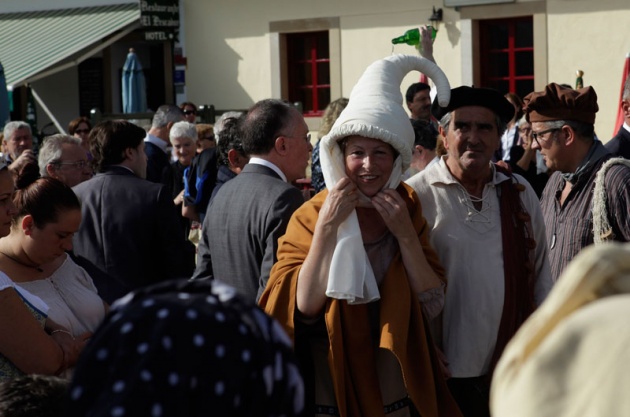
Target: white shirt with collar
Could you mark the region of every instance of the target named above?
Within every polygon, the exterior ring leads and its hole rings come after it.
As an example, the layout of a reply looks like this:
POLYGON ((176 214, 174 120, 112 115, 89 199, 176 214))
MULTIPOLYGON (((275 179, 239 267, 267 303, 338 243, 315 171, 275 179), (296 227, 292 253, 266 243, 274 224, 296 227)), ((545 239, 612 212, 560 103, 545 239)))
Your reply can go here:
POLYGON ((262 165, 271 169, 279 175, 284 182, 288 182, 286 175, 279 169, 276 165, 269 161, 261 158, 255 157, 251 157, 249 161, 249 164, 255 164, 262 165))
POLYGON ((440 157, 439 156, 435 156, 426 166, 425 169, 427 169, 440 162, 440 157))
POLYGON ((148 133, 144 140, 145 142, 149 142, 157 146, 164 152, 167 154, 169 153, 167 148, 169 144, 163 140, 158 137, 148 133))
MULTIPOLYGON (((406 181, 416 192, 421 202, 423 214, 430 229, 430 241, 447 273, 447 288, 443 313, 443 346, 452 376, 457 378, 476 377, 487 373, 495 346, 504 302, 504 273, 500 207, 496 188, 509 177, 493 169, 492 179, 485 185, 483 206, 479 212, 475 209, 466 190, 448 170, 443 157, 435 164, 406 181)), ((544 222, 538 199, 530 185, 521 177, 514 174, 527 189, 520 194, 523 205, 530 215, 532 228, 537 245, 535 251, 535 267, 537 279, 535 286, 535 302, 539 306, 552 287, 544 222)))

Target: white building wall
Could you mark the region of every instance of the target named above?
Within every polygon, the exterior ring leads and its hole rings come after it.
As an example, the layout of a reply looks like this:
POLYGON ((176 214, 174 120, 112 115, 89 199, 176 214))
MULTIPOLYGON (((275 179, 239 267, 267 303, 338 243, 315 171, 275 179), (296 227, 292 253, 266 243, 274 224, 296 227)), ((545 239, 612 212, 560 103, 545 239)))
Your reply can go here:
POLYGON ((548 0, 547 10, 548 16, 548 42, 549 46, 548 63, 550 82, 565 83, 575 86, 576 70, 584 70, 584 85, 593 87, 597 93, 599 109, 595 125, 596 132, 600 139, 605 142, 612 138, 617 114, 625 56, 630 50, 630 3, 626 0, 600 0, 595 2, 584 0, 548 0))
MULTIPOLYGON (((369 64, 392 53, 391 39, 412 27, 427 23, 432 11, 432 4, 428 1, 407 1, 387 2, 372 0, 361 0, 340 1, 326 0, 315 3, 300 3, 283 0, 269 0, 262 2, 251 0, 238 1, 238 6, 228 2, 188 0, 182 0, 186 13, 185 30, 187 63, 187 98, 198 104, 213 104, 218 108, 246 108, 260 99, 279 96, 278 52, 272 47, 278 38, 278 34, 270 34, 270 22, 333 17, 339 19, 341 62, 341 94, 347 96, 363 71, 369 64)), ((435 45, 435 58, 455 84, 460 82, 461 72, 458 31, 456 26, 457 14, 454 10, 445 9, 445 21, 451 21, 447 30, 442 23, 435 45)), ((410 46, 396 46, 395 53, 418 53, 410 46)), ((418 80, 418 73, 407 76, 401 89, 406 90, 407 85, 418 80)))
MULTIPOLYGON (((211 0, 181 0, 186 12, 185 32, 188 61, 187 78, 187 97, 197 103, 215 104, 218 108, 245 108, 260 99, 279 95, 278 53, 271 47, 277 43, 278 34, 269 34, 269 22, 326 17, 339 18, 341 70, 340 92, 347 97, 364 68, 375 60, 392 53, 390 39, 411 27, 426 23, 433 5, 443 8, 444 18, 435 45, 435 57, 453 86, 474 84, 474 50, 477 46, 473 28, 477 19, 515 17, 534 12, 536 55, 536 88, 541 89, 550 81, 575 85, 575 70, 583 69, 585 85, 593 85, 598 94, 600 109, 596 123, 597 134, 605 141, 612 135, 618 101, 624 57, 630 50, 630 37, 626 29, 630 20, 630 7, 627 0, 520 0, 514 3, 468 7, 462 7, 459 11, 425 0, 386 2, 379 0, 322 0, 314 3, 283 0, 241 0, 236 4, 211 0)), ((395 53, 416 53, 411 47, 397 45, 395 53)), ((416 74, 409 74, 400 89, 417 80, 416 74)))
MULTIPOLYGON (((627 0, 519 0, 515 3, 469 7, 462 7, 459 12, 427 0, 385 2, 381 0, 321 0, 317 2, 298 2, 286 0, 241 0, 234 2, 211 0, 181 0, 185 49, 188 60, 186 79, 186 98, 198 104, 213 104, 219 108, 246 108, 254 102, 263 98, 279 96, 280 80, 277 46, 279 35, 270 33, 270 22, 335 17, 339 22, 340 80, 336 90, 347 96, 367 65, 376 60, 392 53, 390 39, 411 27, 426 23, 434 5, 443 8, 444 16, 434 48, 436 61, 446 73, 453 86, 473 84, 474 49, 478 45, 472 30, 476 19, 515 17, 530 4, 539 11, 534 19, 537 50, 546 49, 535 61, 537 90, 552 81, 575 85, 575 70, 584 70, 584 84, 593 86, 598 93, 600 110, 597 117, 596 130, 602 140, 606 141, 612 136, 618 103, 622 72, 625 56, 630 50, 630 37, 626 29, 630 20, 630 7, 627 0)), ((1 0, 0 13, 125 3, 130 0, 67 0, 60 2, 45 0, 1 0)), ((59 74, 59 80, 50 78, 34 83, 44 100, 63 101, 63 97, 74 96, 73 70, 59 74), (63 91, 54 88, 63 85, 63 91)), ((75 104, 66 106, 68 114, 60 117, 64 122, 78 111, 75 104)), ((418 78, 417 74, 411 74, 404 80, 401 91, 418 78)), ((416 53, 412 47, 397 46, 394 53, 416 53)))

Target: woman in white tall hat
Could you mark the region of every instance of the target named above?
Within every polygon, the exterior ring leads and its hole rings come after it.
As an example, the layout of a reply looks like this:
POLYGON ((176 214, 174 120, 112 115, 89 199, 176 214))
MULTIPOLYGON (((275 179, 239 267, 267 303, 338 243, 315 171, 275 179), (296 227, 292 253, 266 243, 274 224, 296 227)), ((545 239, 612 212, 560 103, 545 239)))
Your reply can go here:
POLYGON ((459 412, 446 387, 426 323, 441 311, 445 286, 444 271, 429 244, 428 232, 418 199, 413 190, 401 182, 401 176, 410 164, 414 135, 408 116, 402 106, 400 84, 408 71, 417 70, 430 76, 436 84, 439 102, 448 103, 450 87, 442 71, 433 63, 417 56, 395 55, 376 62, 369 66, 351 93, 349 103, 321 143, 320 157, 327 189, 318 194, 294 213, 284 237, 279 240, 278 258, 260 302, 265 311, 279 320, 293 339, 306 381, 307 395, 314 404, 315 415, 366 416, 459 416, 459 412))

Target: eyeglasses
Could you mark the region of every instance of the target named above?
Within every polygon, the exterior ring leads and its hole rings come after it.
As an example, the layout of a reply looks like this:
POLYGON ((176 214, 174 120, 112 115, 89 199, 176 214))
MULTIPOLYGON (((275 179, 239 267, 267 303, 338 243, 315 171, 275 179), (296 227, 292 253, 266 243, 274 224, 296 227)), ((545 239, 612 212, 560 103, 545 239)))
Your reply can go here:
POLYGON ((185 110, 183 111, 184 115, 192 115, 190 114, 196 115, 196 110, 185 110))
POLYGON ((308 143, 310 143, 311 136, 310 133, 308 133, 303 137, 299 137, 287 135, 280 135, 278 136, 283 136, 289 138, 293 138, 305 140, 308 143))
POLYGON ((74 131, 76 132, 75 133, 79 134, 88 133, 91 131, 88 129, 78 129, 74 131))
POLYGON ((543 131, 537 132, 533 132, 532 130, 532 137, 535 142, 539 145, 537 146, 541 146, 540 142, 541 140, 542 141, 545 142, 546 140, 541 138, 540 137, 543 135, 552 132, 561 130, 563 128, 551 128, 553 129, 548 129, 543 131), (539 138, 540 138, 540 140, 539 142, 539 138))
POLYGON ((59 162, 55 163, 55 165, 64 166, 62 165, 70 166, 74 167, 78 169, 84 169, 89 166, 89 162, 84 160, 80 160, 82 161, 70 162, 59 162))

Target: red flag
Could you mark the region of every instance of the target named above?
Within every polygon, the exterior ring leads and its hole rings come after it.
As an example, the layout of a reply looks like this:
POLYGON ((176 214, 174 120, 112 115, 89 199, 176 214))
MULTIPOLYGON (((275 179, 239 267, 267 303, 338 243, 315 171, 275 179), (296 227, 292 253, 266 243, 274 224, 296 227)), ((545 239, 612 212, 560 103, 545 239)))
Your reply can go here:
POLYGON ((424 73, 420 73, 420 75, 419 82, 423 83, 428 84, 428 78, 424 73))
POLYGON ((618 112, 614 131, 613 136, 617 134, 618 129, 623 125, 624 119, 623 111, 621 105, 624 87, 626 80, 630 74, 630 52, 626 55, 624 67, 622 75, 620 96, 618 102, 618 112))

